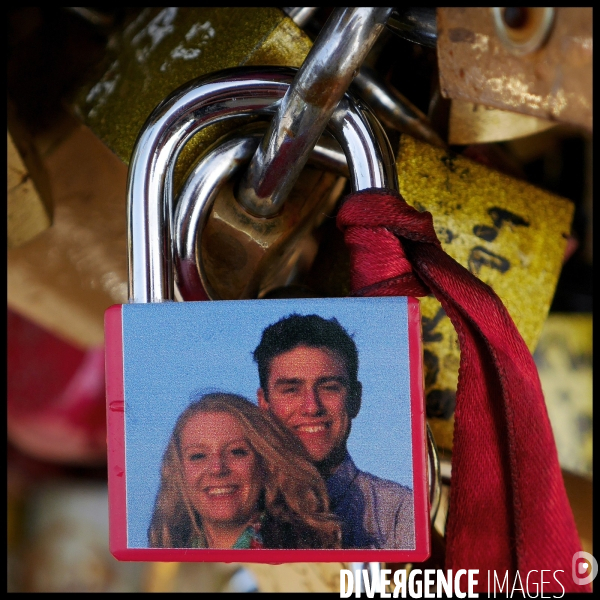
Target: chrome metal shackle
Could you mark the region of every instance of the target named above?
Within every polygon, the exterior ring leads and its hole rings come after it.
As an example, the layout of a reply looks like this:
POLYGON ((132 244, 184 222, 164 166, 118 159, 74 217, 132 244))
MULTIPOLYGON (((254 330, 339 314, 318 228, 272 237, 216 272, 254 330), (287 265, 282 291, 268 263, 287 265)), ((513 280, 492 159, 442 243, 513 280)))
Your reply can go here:
POLYGON ((385 26, 386 21, 392 12, 393 7, 335 7, 330 15, 297 73, 295 79, 270 122, 266 133, 238 186, 238 201, 250 213, 259 217, 271 217, 278 213, 306 163, 308 155, 323 132, 333 112, 385 26))
MULTIPOLYGON (((194 165, 179 192, 175 210, 174 227, 175 249, 174 260, 176 285, 183 300, 189 301, 221 299, 212 286, 206 273, 202 253, 197 251, 199 240, 204 229, 215 199, 224 184, 240 176, 249 163, 266 131, 268 125, 264 123, 262 128, 249 132, 233 132, 217 140, 194 165)), ((317 143, 308 160, 308 164, 349 177, 346 158, 335 139, 323 136, 317 143)), ((255 297, 251 292, 242 297, 255 297)), ((249 282, 249 289, 253 282, 249 282)))
MULTIPOLYGON (((200 246, 199 240, 215 197, 226 182, 241 174, 253 155, 261 139, 261 134, 257 132, 251 135, 230 135, 215 143, 194 166, 179 194, 175 216, 175 264, 177 285, 183 300, 220 299, 211 286, 205 271, 202 253, 195 250, 200 246)), ((329 144, 327 138, 322 138, 313 151, 310 159, 312 163, 325 168, 334 167, 336 171, 347 176, 349 171, 353 191, 375 187, 390 187, 397 190, 397 177, 393 154, 387 137, 381 125, 368 108, 359 104, 352 95, 348 93, 337 106, 326 128, 338 142, 344 151, 343 155, 329 144)))
MULTIPOLYGON (((173 173, 178 156, 187 142, 203 128, 226 119, 243 116, 272 115, 294 79, 296 69, 280 67, 236 67, 198 78, 177 89, 154 109, 137 138, 129 168, 127 194, 129 281, 129 302, 162 302, 174 299, 174 278, 173 273, 174 239, 172 235, 173 205, 173 173)), ((374 115, 347 93, 335 109, 327 128, 346 154, 353 190, 375 187, 397 188, 397 177, 393 153, 383 130, 374 115)))

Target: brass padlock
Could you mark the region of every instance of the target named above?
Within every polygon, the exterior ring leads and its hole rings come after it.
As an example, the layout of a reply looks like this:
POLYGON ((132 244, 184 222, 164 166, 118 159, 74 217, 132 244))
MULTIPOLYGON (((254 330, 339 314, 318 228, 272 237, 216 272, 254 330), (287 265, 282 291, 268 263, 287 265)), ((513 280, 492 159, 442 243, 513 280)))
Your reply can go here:
POLYGON ((247 164, 265 132, 266 126, 257 124, 228 134, 219 140, 199 160, 182 187, 176 206, 174 233, 177 247, 176 262, 181 269, 188 269, 192 281, 178 280, 179 291, 185 299, 199 299, 196 290, 209 290, 209 298, 234 299, 262 297, 276 289, 287 287, 301 281, 312 265, 319 246, 312 233, 333 210, 346 184, 346 178, 318 169, 324 166, 323 146, 318 144, 312 154, 311 166, 306 167, 278 214, 269 219, 255 217, 241 206, 236 197, 236 178, 232 177, 223 185, 210 191, 216 194, 210 218, 201 224, 193 216, 198 214, 195 205, 197 198, 206 194, 201 188, 210 174, 212 182, 217 180, 215 165, 225 165, 230 153, 235 155, 235 161, 228 161, 238 167, 247 164), (201 284, 196 277, 196 263, 202 264, 205 279, 201 284), (198 229, 203 231, 201 242, 197 235, 198 229), (239 138, 244 138, 244 143, 238 144, 239 138))
MULTIPOLYGON (((112 37, 104 62, 102 76, 82 87, 74 102, 75 109, 83 121, 127 165, 137 136, 149 114, 161 100, 178 87, 197 77, 227 68, 243 65, 270 65, 300 67, 312 45, 309 38, 279 9, 274 7, 251 8, 229 7, 169 7, 165 8, 144 8, 134 20, 112 37)), ((217 138, 236 127, 238 122, 218 124, 194 138, 182 153, 175 171, 176 188, 194 160, 217 138)))

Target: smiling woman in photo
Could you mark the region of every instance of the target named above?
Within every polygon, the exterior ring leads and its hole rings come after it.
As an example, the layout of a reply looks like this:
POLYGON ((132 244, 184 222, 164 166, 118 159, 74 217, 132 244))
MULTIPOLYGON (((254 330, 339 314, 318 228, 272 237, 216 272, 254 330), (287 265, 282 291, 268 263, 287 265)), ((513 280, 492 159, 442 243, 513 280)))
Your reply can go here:
POLYGON ((303 449, 293 437, 274 423, 268 415, 243 397, 231 394, 216 393, 206 395, 192 403, 180 416, 175 426, 162 461, 161 482, 148 532, 149 546, 155 548, 230 548, 237 549, 260 548, 339 548, 341 540, 340 526, 330 511, 325 485, 316 468, 306 459, 303 449))

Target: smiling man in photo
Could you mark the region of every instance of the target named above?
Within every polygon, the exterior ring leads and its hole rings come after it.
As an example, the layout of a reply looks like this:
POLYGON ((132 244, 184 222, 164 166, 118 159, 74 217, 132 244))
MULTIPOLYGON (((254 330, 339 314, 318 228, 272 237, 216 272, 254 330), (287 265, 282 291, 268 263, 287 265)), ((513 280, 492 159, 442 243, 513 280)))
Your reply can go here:
POLYGON ((297 437, 326 482, 332 510, 342 523, 342 543, 344 548, 414 549, 414 521, 413 492, 398 483, 358 470, 348 452, 347 443, 353 419, 359 414, 363 388, 358 378, 358 354, 355 342, 336 319, 327 320, 317 315, 303 315, 292 314, 267 327, 253 355, 259 370, 260 387, 258 393, 259 406, 270 413, 278 422, 297 437))

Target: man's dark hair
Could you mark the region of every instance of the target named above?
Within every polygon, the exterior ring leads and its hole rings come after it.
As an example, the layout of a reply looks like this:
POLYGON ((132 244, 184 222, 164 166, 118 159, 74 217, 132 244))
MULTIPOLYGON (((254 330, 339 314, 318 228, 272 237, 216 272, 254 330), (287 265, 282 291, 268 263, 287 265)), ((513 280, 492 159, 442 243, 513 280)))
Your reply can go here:
POLYGON ((350 385, 357 383, 358 367, 358 353, 354 340, 335 318, 329 320, 317 315, 306 315, 292 314, 265 328, 261 340, 253 355, 254 359, 258 366, 260 384, 266 395, 268 383, 269 370, 272 359, 281 354, 300 346, 329 349, 338 353, 343 360, 347 370, 350 385))

